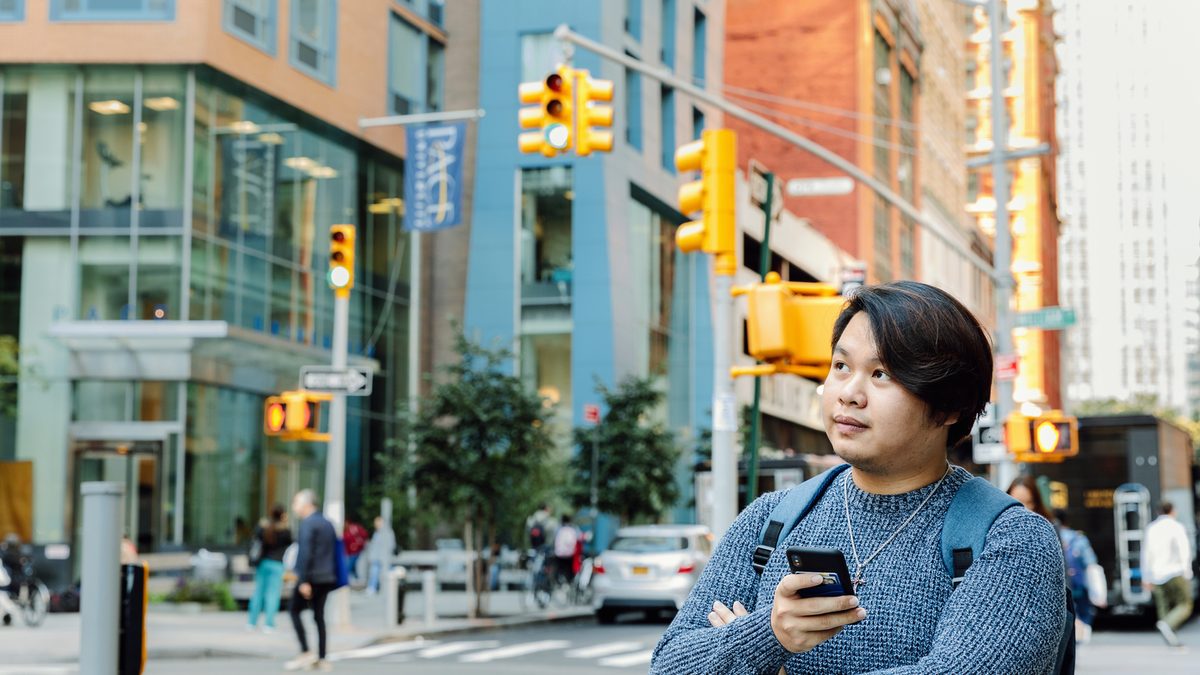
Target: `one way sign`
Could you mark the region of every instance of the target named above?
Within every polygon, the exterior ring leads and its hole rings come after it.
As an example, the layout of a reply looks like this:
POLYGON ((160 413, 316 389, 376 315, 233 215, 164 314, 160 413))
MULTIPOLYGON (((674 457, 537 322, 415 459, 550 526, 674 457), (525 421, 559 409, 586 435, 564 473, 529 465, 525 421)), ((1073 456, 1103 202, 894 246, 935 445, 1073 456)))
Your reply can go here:
POLYGON ((369 396, 372 391, 372 373, 369 369, 355 367, 337 368, 330 366, 303 366, 300 371, 300 388, 306 390, 358 396, 369 396))

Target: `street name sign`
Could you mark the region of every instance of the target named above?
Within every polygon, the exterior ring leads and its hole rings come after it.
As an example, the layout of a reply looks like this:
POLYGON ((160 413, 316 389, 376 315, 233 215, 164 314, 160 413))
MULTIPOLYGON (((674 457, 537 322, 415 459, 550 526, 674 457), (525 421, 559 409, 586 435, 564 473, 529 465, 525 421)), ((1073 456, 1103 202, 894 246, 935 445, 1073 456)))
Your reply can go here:
POLYGON ((854 180, 848 177, 823 177, 817 178, 792 179, 787 181, 786 190, 788 196, 795 197, 826 196, 843 195, 848 194, 853 190, 854 180))
POLYGON ((1015 328, 1032 328, 1044 330, 1060 330, 1076 324, 1076 316, 1074 310, 1069 308, 1054 306, 1016 313, 1013 317, 1013 324, 1015 328))
POLYGON ((300 388, 305 390, 316 391, 355 396, 368 396, 372 393, 373 373, 369 369, 356 367, 338 368, 330 366, 302 366, 300 372, 300 388))

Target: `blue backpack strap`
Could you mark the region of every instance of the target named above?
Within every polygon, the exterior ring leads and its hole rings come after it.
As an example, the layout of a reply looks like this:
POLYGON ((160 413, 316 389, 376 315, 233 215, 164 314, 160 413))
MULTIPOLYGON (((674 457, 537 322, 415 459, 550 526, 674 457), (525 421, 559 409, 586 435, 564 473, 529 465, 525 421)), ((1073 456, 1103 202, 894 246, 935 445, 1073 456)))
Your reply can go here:
POLYGON ((980 477, 974 477, 959 488, 952 500, 944 522, 941 540, 941 551, 944 566, 955 588, 960 584, 972 562, 982 554, 988 532, 998 516, 1007 509, 1020 503, 980 477))
POLYGON ((827 489, 837 475, 848 468, 850 464, 840 464, 788 490, 770 514, 760 533, 759 542, 753 556, 752 565, 757 574, 761 575, 771 555, 780 542, 785 539, 798 522, 809 512, 827 489))

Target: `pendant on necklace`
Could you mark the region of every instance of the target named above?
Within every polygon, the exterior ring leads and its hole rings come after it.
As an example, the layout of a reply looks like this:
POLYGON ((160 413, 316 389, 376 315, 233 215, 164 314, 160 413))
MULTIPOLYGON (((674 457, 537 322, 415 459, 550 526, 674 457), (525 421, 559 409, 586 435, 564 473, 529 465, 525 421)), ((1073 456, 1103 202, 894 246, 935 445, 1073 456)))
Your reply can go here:
POLYGON ((853 577, 852 583, 854 592, 857 593, 865 583, 865 579, 863 577, 860 569, 856 569, 854 579, 853 577))

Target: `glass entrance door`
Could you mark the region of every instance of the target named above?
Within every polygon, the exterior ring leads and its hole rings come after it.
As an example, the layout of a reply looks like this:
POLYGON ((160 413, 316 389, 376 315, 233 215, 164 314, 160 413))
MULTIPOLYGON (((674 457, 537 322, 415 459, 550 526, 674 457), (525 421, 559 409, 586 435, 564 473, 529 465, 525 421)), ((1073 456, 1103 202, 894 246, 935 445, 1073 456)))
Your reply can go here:
POLYGON ((154 551, 162 541, 163 529, 162 517, 161 472, 164 441, 117 442, 112 441, 75 442, 74 455, 74 493, 75 497, 74 524, 75 541, 80 543, 83 521, 79 498, 81 483, 95 481, 114 482, 124 486, 123 513, 123 534, 132 540, 140 553, 154 551))

